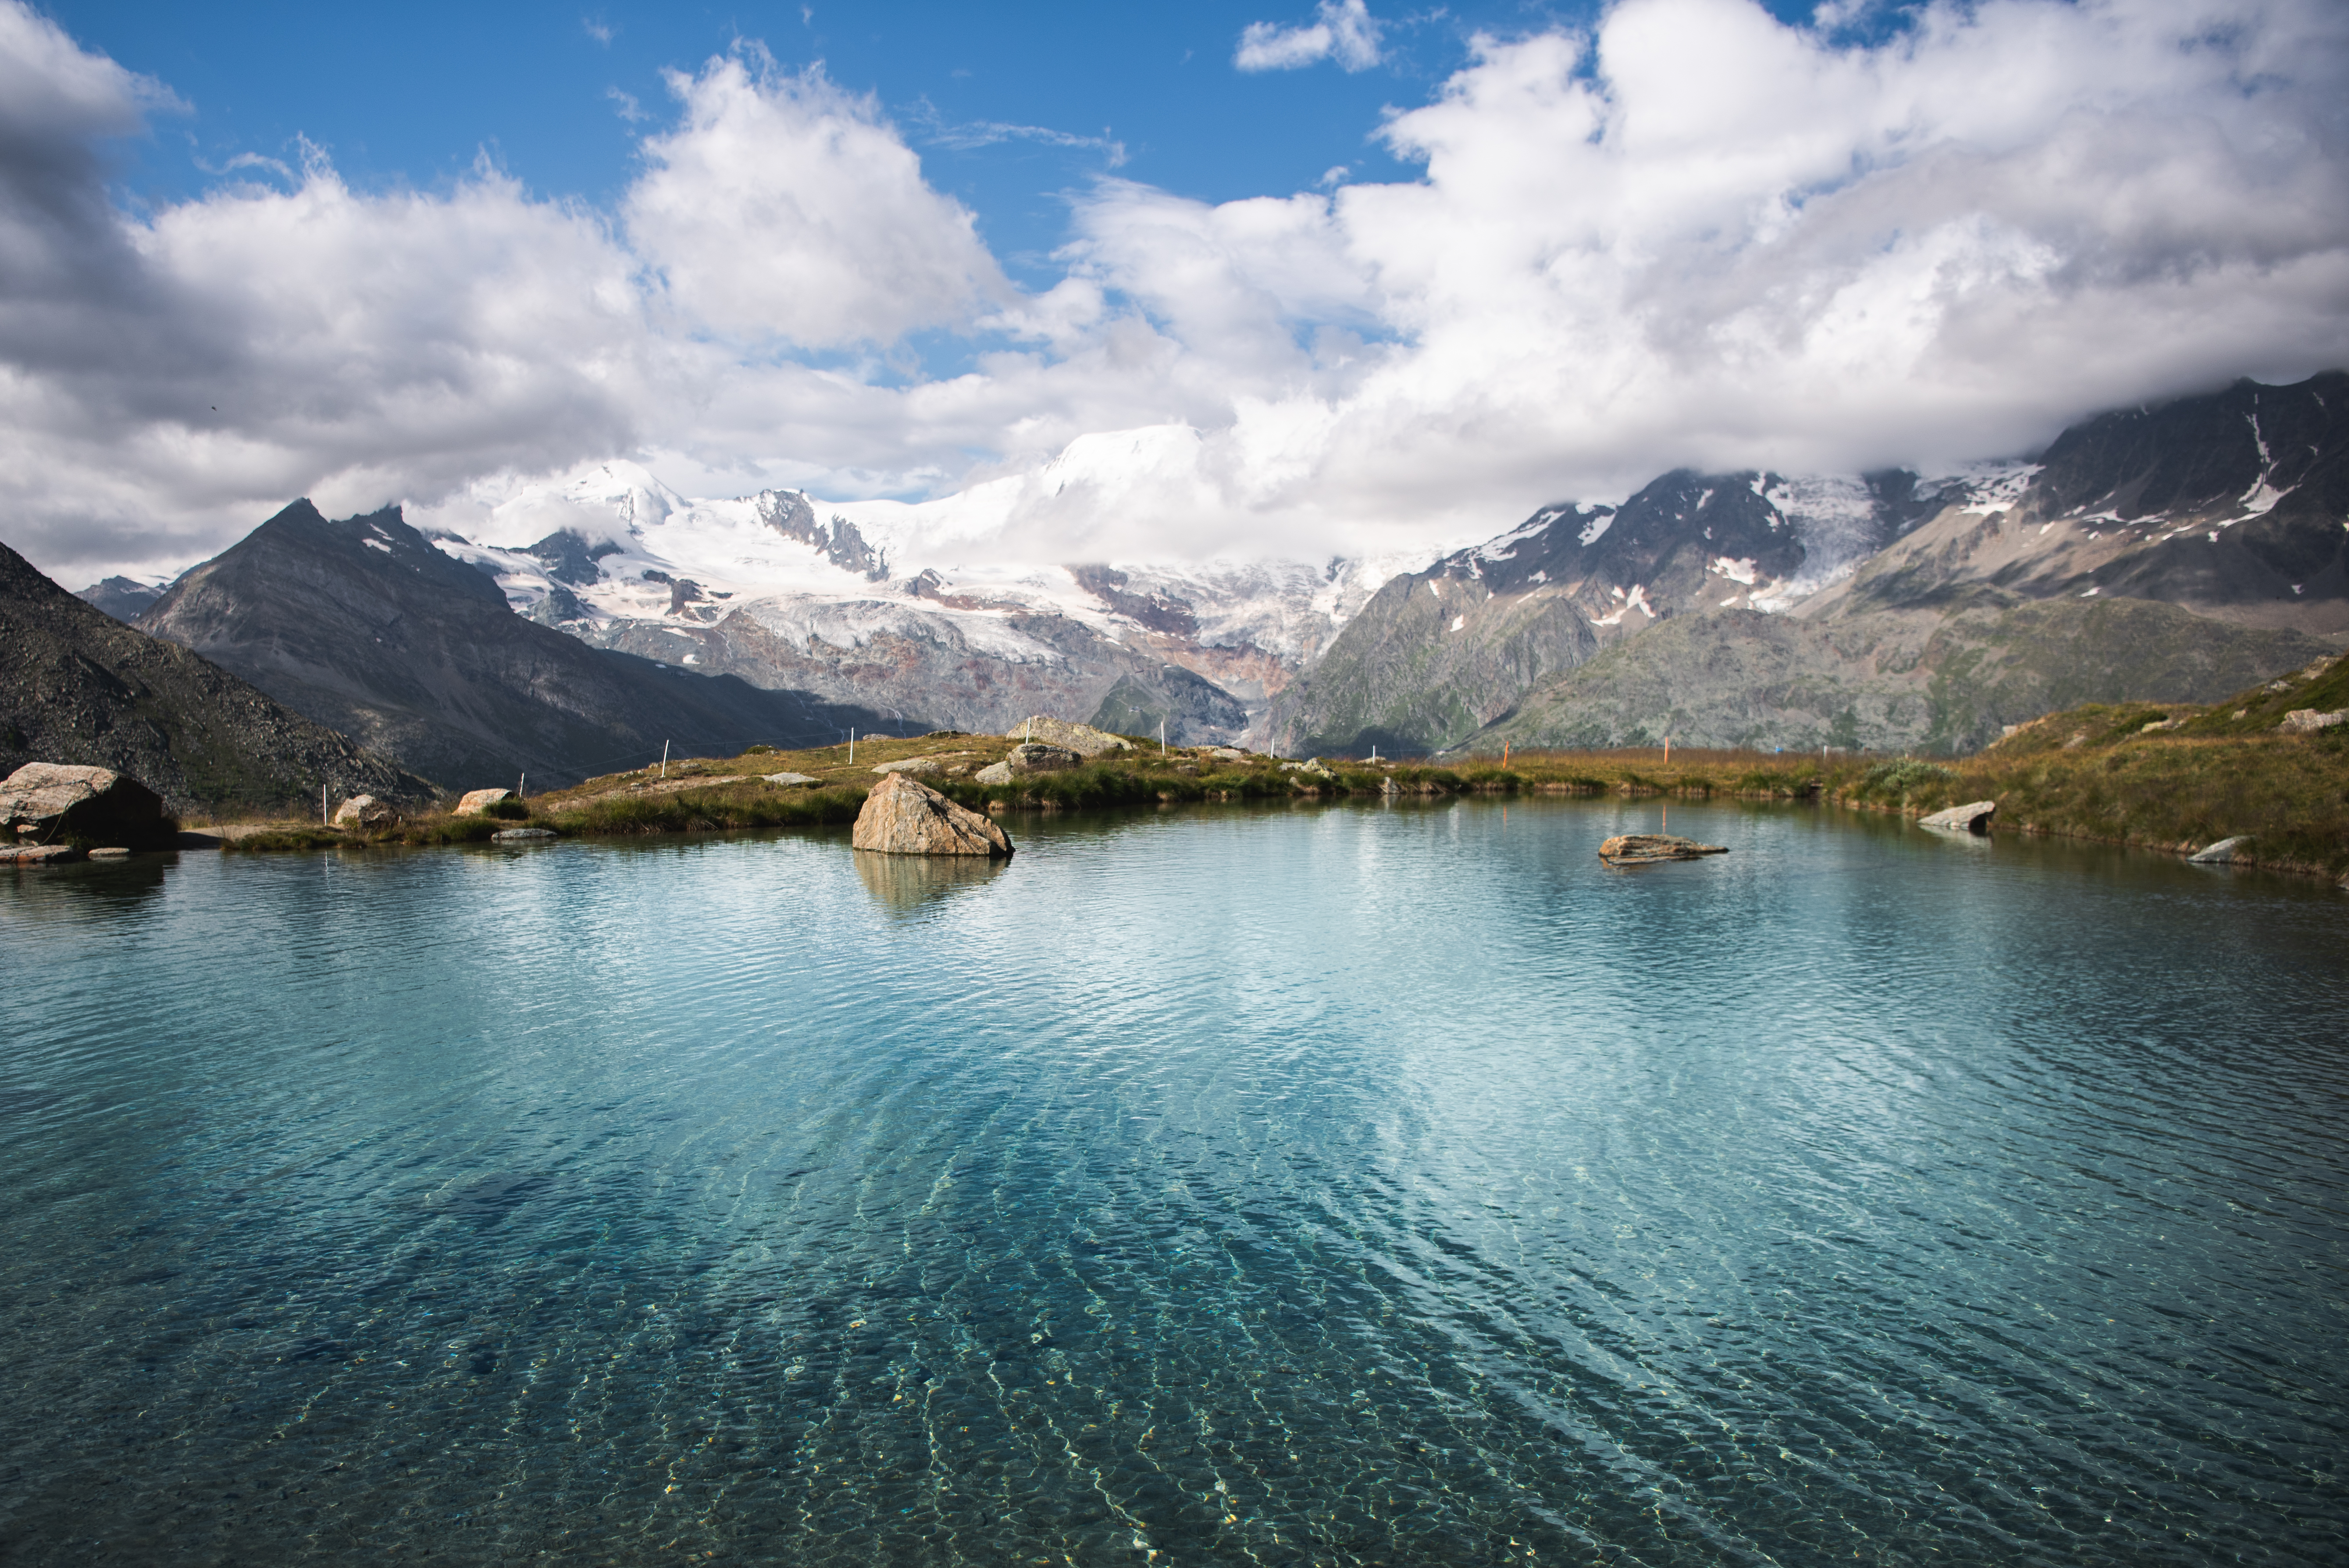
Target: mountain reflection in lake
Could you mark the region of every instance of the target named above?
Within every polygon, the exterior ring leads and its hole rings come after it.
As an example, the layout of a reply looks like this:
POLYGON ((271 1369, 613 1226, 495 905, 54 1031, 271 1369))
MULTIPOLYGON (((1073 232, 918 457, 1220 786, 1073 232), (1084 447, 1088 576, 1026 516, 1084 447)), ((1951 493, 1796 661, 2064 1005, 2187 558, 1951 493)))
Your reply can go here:
POLYGON ((1659 824, 1652 806, 1512 802, 1020 818, 1008 865, 856 855, 838 832, 475 852, 221 857, 0 876, 0 1544, 22 1562, 701 1560, 794 1563, 2337 1563, 2344 1552, 2344 1243, 2349 1241, 2349 900, 2319 885, 2002 837, 1986 848, 1812 810, 1674 806, 1671 830, 1733 847, 1713 861, 1607 872, 1598 841, 1659 824))

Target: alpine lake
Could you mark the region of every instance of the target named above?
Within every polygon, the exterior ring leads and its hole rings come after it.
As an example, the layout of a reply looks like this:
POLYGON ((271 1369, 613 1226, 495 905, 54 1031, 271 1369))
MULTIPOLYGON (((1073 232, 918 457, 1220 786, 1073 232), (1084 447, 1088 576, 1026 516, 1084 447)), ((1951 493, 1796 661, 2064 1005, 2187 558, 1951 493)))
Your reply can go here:
POLYGON ((0 876, 0 1558, 33 1563, 639 1563, 967 1564, 2340 1564, 2349 1551, 2349 902, 2324 883, 2011 835, 1980 841, 1807 806, 1671 805, 1669 826, 1732 852, 1626 872, 1599 863, 1603 837, 1660 826, 1654 801, 1457 801, 1018 816, 1008 864, 895 860, 852 852, 844 830, 344 853, 160 856, 0 876))

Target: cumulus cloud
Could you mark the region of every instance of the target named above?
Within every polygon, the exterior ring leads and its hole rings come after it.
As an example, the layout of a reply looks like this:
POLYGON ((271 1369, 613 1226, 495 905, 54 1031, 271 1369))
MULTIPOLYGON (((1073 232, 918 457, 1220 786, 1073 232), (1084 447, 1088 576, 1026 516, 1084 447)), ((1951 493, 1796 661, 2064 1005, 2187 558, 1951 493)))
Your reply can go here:
POLYGON ((1112 177, 1076 193, 1058 280, 1032 294, 1008 284, 967 211, 925 181, 917 156, 874 104, 746 47, 673 78, 675 119, 647 129, 642 174, 610 211, 536 197, 491 165, 438 192, 353 191, 314 150, 278 184, 224 183, 196 200, 134 214, 110 201, 101 149, 175 104, 167 90, 83 49, 16 0, 0 0, 0 492, 14 544, 62 574, 184 566, 299 492, 336 508, 446 500, 579 461, 635 455, 692 494, 792 482, 832 496, 946 490, 990 475, 1026 475, 1001 549, 1129 557, 1371 551, 1487 535, 1551 499, 1604 499, 1676 464, 1831 470, 2015 453, 2098 407, 2349 363, 2349 14, 2332 0, 1986 0, 1930 5, 1889 39, 1777 22, 1753 0, 1619 0, 1590 29, 1485 39, 1431 100, 1367 128, 1419 176, 1211 204, 1112 177), (965 367, 933 379, 908 369, 905 334, 961 333, 965 367))
POLYGON ((870 99, 843 92, 814 66, 797 75, 781 72, 759 50, 744 46, 691 77, 671 72, 667 82, 685 111, 679 126, 644 142, 649 170, 629 191, 623 211, 635 250, 661 272, 670 301, 697 324, 753 340, 779 339, 801 346, 836 347, 893 340, 915 329, 957 325, 1010 292, 967 209, 926 185, 916 157, 870 99))
POLYGON ((1364 0, 1321 0, 1313 24, 1286 27, 1268 22, 1255 22, 1245 27, 1233 61, 1237 68, 1249 72, 1300 68, 1330 58, 1350 74, 1366 70, 1380 63, 1380 23, 1368 13, 1364 0))

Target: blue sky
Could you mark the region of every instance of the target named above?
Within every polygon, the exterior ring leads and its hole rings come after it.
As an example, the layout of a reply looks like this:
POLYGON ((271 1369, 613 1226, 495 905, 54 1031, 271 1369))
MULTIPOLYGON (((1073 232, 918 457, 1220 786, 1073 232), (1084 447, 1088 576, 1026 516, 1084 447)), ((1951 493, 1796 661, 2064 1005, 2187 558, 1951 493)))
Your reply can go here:
POLYGON ((626 458, 691 496, 791 486, 829 498, 944 498, 1001 479, 1026 487, 957 547, 1014 559, 1327 558, 1492 536, 1548 502, 1615 499, 1671 467, 1824 473, 2012 457, 2100 408, 2349 364, 2349 7, 2337 0, 1649 0, 1413 7, 1360 0, 1122 6, 181 5, 0 0, 0 510, 28 558, 68 577, 179 569, 302 494, 338 515, 398 501, 450 526, 589 464, 626 458))
MULTIPOLYGON (((1474 3, 1380 10, 1381 58, 1371 67, 1238 71, 1233 55, 1250 23, 1310 25, 1313 5, 888 4, 784 5, 419 4, 380 8, 283 3, 197 5, 74 1, 44 7, 84 41, 173 88, 190 111, 156 117, 150 136, 123 148, 125 192, 152 201, 196 194, 240 153, 296 162, 300 138, 320 146, 353 183, 432 185, 461 177, 484 152, 537 192, 610 203, 635 175, 636 136, 677 112, 664 77, 753 39, 791 69, 819 61, 840 87, 875 96, 922 156, 929 181, 980 214, 984 236, 1016 277, 1042 279, 1068 228, 1067 191, 1106 171, 1209 202, 1312 189, 1335 167, 1364 180, 1410 179, 1413 171, 1372 138, 1385 110, 1425 103, 1467 59, 1472 37, 1589 26, 1596 4, 1474 3)), ((1902 19, 1902 7, 1875 6, 1862 27, 1878 36, 1902 19)), ((1803 21, 1811 5, 1771 0, 1774 14, 1803 21)))

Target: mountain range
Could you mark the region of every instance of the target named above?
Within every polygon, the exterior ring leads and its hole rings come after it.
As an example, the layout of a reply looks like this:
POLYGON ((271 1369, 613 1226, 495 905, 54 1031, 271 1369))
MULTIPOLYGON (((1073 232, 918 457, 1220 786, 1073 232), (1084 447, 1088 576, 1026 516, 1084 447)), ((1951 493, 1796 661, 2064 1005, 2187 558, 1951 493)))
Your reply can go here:
MULTIPOLYGON (((452 789, 530 775, 551 785, 678 752, 829 742, 854 730, 1003 729, 1040 711, 1183 743, 1237 741, 1296 755, 1653 743, 1966 751, 2047 710, 2091 700, 2209 700, 2308 663, 2349 641, 2349 373, 2280 387, 2253 384, 2085 420, 2034 458, 1937 474, 1666 473, 1620 502, 1557 501, 1479 546, 1407 558, 1229 562, 1004 562, 976 547, 1008 504, 1000 480, 928 503, 828 502, 792 490, 691 500, 616 459, 512 495, 468 528, 415 529, 398 508, 333 522, 301 500, 163 589, 111 578, 82 596, 241 676, 284 705, 452 789)), ((1092 437, 1071 447, 1056 483, 1074 483, 1125 449, 1092 437)), ((1147 458, 1164 432, 1124 441, 1147 458)))

